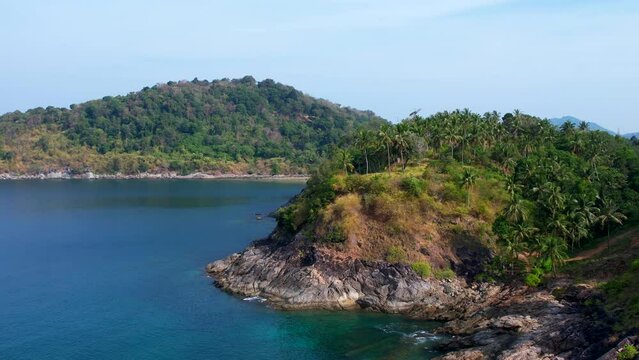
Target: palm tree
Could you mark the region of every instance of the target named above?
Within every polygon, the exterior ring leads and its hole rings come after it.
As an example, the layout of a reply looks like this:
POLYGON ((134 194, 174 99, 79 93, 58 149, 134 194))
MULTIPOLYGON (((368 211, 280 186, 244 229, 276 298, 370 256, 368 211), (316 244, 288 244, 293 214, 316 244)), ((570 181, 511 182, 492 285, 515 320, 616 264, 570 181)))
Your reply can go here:
POLYGON ((467 206, 470 206, 470 200, 471 190, 477 179, 477 174, 467 168, 462 175, 461 182, 462 186, 467 190, 467 206))
POLYGON ((387 124, 385 124, 380 127, 380 129, 378 133, 378 137, 381 143, 385 146, 387 153, 387 158, 388 172, 391 173, 391 164, 390 149, 393 143, 393 127, 387 124))
POLYGON ((452 119, 445 122, 443 130, 442 136, 445 142, 449 145, 452 159, 454 160, 454 150, 456 146, 462 138, 457 132, 457 125, 452 119))
POLYGON ((578 129, 583 132, 589 130, 589 124, 585 121, 581 121, 578 126, 578 129))
POLYGON ((565 121, 560 127, 561 131, 565 134, 571 134, 573 133, 575 129, 575 124, 570 121, 565 121))
POLYGON ((524 201, 518 197, 514 197, 505 209, 504 214, 508 220, 514 223, 521 223, 526 221, 528 216, 526 207, 524 201))
POLYGON ((515 198, 522 188, 522 185, 518 184, 515 179, 514 176, 507 176, 506 181, 506 190, 510 196, 511 199, 515 199, 515 198))
POLYGON ((601 159, 601 158, 598 152, 597 152, 590 157, 589 161, 590 167, 594 176, 595 180, 599 180, 599 178, 598 165, 601 159))
POLYGON ((587 225, 590 226, 596 221, 597 216, 599 212, 599 208, 595 207, 594 201, 585 194, 581 193, 583 194, 578 195, 573 201, 576 207, 576 210, 579 215, 585 219, 587 225))
MULTIPOLYGON (((534 188, 533 191, 537 192, 541 195, 539 199, 545 208, 546 207, 550 212, 552 217, 555 218, 557 213, 564 209, 566 200, 565 195, 562 194, 561 190, 558 186, 551 182, 546 182, 544 185, 538 188, 534 188)), ((554 173, 551 170, 550 173, 554 173)))
POLYGON ((354 169, 352 162, 353 158, 351 152, 346 149, 338 149, 337 152, 337 160, 338 160, 341 167, 343 167, 345 174, 347 174, 354 169))
POLYGON ((518 241, 514 236, 509 236, 501 239, 503 242, 500 248, 505 252, 508 259, 510 263, 510 268, 511 276, 514 275, 514 267, 520 253, 526 251, 526 243, 518 241))
POLYGON ((537 228, 530 226, 524 223, 520 223, 516 225, 515 224, 512 235, 516 241, 526 243, 533 238, 534 234, 539 230, 537 228))
POLYGON ((575 250, 574 249, 575 244, 580 247, 580 241, 589 235, 588 227, 589 228, 587 216, 580 211, 574 209, 569 212, 568 217, 568 221, 566 227, 567 232, 569 237, 571 241, 571 250, 575 250))
POLYGON ((407 157, 408 148, 410 147, 409 140, 409 136, 410 130, 407 124, 401 123, 396 125, 395 130, 394 143, 396 147, 400 153, 400 157, 402 165, 402 171, 405 171, 406 162, 405 153, 407 157))
POLYGON ((357 134, 355 141, 357 147, 364 153, 366 169, 366 174, 369 174, 369 164, 368 151, 371 147, 374 141, 374 134, 369 130, 360 130, 357 134))
POLYGON ((610 248, 610 228, 612 224, 617 224, 621 225, 627 218, 624 214, 618 211, 619 207, 608 199, 604 199, 603 198, 599 216, 596 218, 596 222, 601 223, 602 231, 606 227, 607 231, 608 251, 610 248))
POLYGON ((555 236, 544 236, 539 238, 538 237, 537 250, 540 255, 551 260, 553 274, 557 275, 556 274, 557 266, 561 264, 568 254, 566 254, 567 246, 565 240, 555 236))
POLYGON ((467 132, 467 128, 470 124, 472 120, 473 116, 472 112, 466 107, 461 113, 462 124, 461 125, 462 134, 460 135, 461 147, 461 160, 462 166, 464 163, 464 158, 465 144, 469 135, 467 132))
POLYGON ((566 218, 563 214, 556 214, 547 225, 548 229, 551 229, 554 234, 558 237, 564 239, 568 238, 570 234, 569 227, 569 223, 566 218))

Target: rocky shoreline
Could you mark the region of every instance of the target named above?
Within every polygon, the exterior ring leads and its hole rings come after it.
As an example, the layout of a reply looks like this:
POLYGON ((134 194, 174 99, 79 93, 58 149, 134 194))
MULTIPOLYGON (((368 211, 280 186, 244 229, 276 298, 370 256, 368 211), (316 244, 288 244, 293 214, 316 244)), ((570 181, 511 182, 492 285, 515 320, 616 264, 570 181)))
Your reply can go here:
POLYGON ((301 174, 281 175, 247 174, 204 173, 198 172, 185 175, 181 175, 175 172, 149 173, 127 174, 118 173, 114 174, 97 174, 89 172, 79 174, 60 171, 55 172, 31 174, 0 173, 0 180, 32 180, 65 179, 115 179, 119 180, 140 179, 258 179, 279 180, 304 181, 308 179, 308 175, 301 174))
POLYGON ((267 300, 272 307, 283 309, 325 309, 338 310, 361 309, 400 314, 421 319, 446 321, 438 332, 452 335, 449 340, 441 343, 438 349, 446 353, 441 359, 595 359, 604 354, 611 346, 605 343, 608 327, 595 320, 596 314, 590 314, 579 303, 593 293, 588 289, 570 287, 561 299, 555 297, 547 290, 532 290, 525 287, 471 282, 459 277, 447 280, 425 279, 418 276, 406 265, 351 258, 331 249, 307 244, 299 236, 291 242, 283 245, 272 239, 256 242, 243 251, 209 264, 206 270, 217 286, 227 292, 244 296, 258 296, 267 300))

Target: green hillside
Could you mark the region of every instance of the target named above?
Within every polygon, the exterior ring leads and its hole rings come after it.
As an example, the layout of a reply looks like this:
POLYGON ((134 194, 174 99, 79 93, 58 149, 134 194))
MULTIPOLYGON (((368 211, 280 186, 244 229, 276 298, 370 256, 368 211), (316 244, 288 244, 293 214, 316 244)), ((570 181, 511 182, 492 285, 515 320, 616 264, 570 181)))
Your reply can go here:
POLYGON ((535 287, 546 277, 557 273, 566 259, 585 244, 604 238, 618 227, 639 220, 639 147, 628 140, 599 131, 589 131, 568 124, 559 129, 546 120, 516 112, 502 116, 495 113, 477 114, 465 110, 439 113, 426 118, 417 116, 395 125, 383 125, 375 131, 360 131, 326 163, 320 167, 302 195, 278 213, 281 238, 286 239, 298 233, 319 246, 329 246, 354 257, 410 263, 423 270, 448 271, 448 266, 463 275, 480 269, 468 269, 469 261, 489 261, 488 251, 494 255, 490 263, 484 263, 484 278, 516 277, 535 287))
POLYGON ((377 126, 385 121, 368 111, 358 111, 309 96, 291 87, 269 80, 258 82, 248 76, 241 79, 231 80, 169 82, 151 87, 123 96, 110 96, 65 108, 47 107, 6 114, 0 117, 0 173, 33 174, 60 171, 74 173, 92 172, 105 174, 174 171, 184 174, 196 172, 248 174, 252 173, 269 174, 306 173, 344 137, 360 127, 377 126))

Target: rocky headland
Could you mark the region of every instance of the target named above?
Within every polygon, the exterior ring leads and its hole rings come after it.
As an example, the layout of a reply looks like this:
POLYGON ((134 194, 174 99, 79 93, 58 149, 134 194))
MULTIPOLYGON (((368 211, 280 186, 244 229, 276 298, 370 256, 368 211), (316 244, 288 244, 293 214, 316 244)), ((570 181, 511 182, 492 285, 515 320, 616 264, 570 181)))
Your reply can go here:
POLYGON ((420 277, 407 265, 359 259, 343 255, 329 248, 309 244, 300 235, 287 245, 270 238, 256 243, 243 251, 209 264, 207 270, 217 286, 228 292, 244 296, 257 296, 265 298, 272 307, 291 310, 310 309, 351 310, 360 309, 402 314, 415 318, 444 321, 438 332, 453 335, 439 345, 439 349, 448 353, 441 359, 594 359, 605 352, 607 327, 594 318, 601 315, 589 312, 581 304, 596 293, 589 287, 569 286, 559 298, 547 290, 534 290, 521 286, 473 282, 461 277, 440 280, 420 277))
POLYGON ((584 250, 563 267, 558 259, 538 256, 535 243, 515 257, 498 234, 508 221, 501 212, 510 202, 501 179, 484 169, 476 194, 459 192, 458 175, 468 171, 456 165, 433 163, 390 174, 356 175, 335 174, 310 179, 305 190, 275 213, 278 225, 270 236, 249 246, 245 250, 209 264, 206 270, 220 289, 237 295, 263 298, 272 307, 289 310, 323 309, 385 312, 443 323, 436 331, 445 335, 437 345, 443 359, 596 359, 618 348, 619 341, 634 334, 633 296, 624 296, 626 288, 636 288, 634 279, 639 268, 639 239, 636 248, 628 242, 638 237, 636 232, 621 233, 616 240, 601 242, 596 251, 614 247, 599 258, 593 258, 595 249, 584 250))

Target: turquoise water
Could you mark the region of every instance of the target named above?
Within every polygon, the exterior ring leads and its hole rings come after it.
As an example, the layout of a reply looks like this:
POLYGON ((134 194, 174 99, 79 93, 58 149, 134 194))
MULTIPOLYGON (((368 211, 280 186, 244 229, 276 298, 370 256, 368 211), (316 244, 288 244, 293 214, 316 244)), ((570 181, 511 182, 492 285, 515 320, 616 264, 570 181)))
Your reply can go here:
POLYGON ((356 312, 279 312, 257 303, 242 300, 219 291, 203 273, 204 265, 241 249, 252 240, 266 236, 274 226, 273 219, 256 220, 254 213, 269 213, 301 190, 303 184, 259 181, 152 181, 148 180, 108 181, 69 180, 0 182, 0 359, 387 359, 423 359, 436 355, 427 349, 436 338, 428 332, 435 324, 386 315, 356 312))

